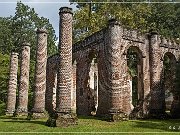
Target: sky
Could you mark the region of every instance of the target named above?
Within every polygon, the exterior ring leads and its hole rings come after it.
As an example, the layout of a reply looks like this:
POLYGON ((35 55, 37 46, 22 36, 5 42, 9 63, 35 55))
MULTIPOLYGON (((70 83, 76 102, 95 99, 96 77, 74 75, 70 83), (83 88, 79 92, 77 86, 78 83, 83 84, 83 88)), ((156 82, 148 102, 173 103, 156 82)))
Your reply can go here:
MULTIPOLYGON (((59 38, 59 8, 65 6, 73 8, 74 11, 76 6, 73 4, 70 5, 69 0, 21 0, 21 2, 30 7, 35 9, 36 13, 41 17, 42 16, 49 19, 50 22, 53 26, 55 30, 57 38, 58 36, 59 38)), ((8 16, 13 15, 13 17, 15 13, 15 9, 17 2, 17 0, 0 0, 0 17, 10 17, 8 16)))

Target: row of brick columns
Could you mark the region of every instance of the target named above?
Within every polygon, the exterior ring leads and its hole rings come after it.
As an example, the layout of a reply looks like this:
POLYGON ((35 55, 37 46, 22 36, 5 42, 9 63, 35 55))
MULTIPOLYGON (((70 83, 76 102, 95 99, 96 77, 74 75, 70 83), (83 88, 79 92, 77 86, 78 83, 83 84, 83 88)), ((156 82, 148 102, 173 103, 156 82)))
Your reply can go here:
MULTIPOLYGON (((60 21, 59 25, 60 29, 59 34, 60 35, 59 40, 59 60, 58 64, 57 85, 56 107, 55 111, 58 116, 56 120, 56 126, 66 126, 76 124, 76 114, 74 102, 76 102, 75 99, 73 88, 75 86, 73 83, 73 76, 72 53, 72 9, 67 7, 62 7, 64 8, 60 8, 59 17, 60 15, 60 21)), ((20 74, 20 82, 18 92, 18 101, 17 108, 15 111, 16 99, 17 76, 18 66, 18 53, 12 53, 11 57, 9 86, 8 91, 7 110, 7 114, 13 115, 14 113, 18 115, 27 115, 28 111, 28 98, 29 76, 30 50, 30 46, 27 42, 22 45, 21 57, 20 74)), ((37 38, 36 57, 35 76, 34 91, 33 100, 34 98, 33 107, 31 111, 33 118, 40 118, 45 117, 45 102, 46 80, 46 75, 47 53, 47 31, 43 29, 37 29, 37 38)))
MULTIPOLYGON (((18 53, 13 52, 11 53, 10 68, 9 82, 8 87, 7 98, 7 102, 6 115, 14 115, 14 114, 19 116, 28 115, 28 94, 29 84, 30 56, 30 44, 26 42, 22 43, 21 51, 20 68, 20 76, 18 89, 18 93, 17 106, 16 103, 16 97, 17 81, 18 61, 18 53)), ((45 106, 45 100, 46 80, 46 71, 47 51, 47 33, 46 31, 42 29, 38 29, 37 32, 37 47, 36 60, 35 81, 34 102, 33 109, 30 111, 34 113, 44 112, 45 106)))

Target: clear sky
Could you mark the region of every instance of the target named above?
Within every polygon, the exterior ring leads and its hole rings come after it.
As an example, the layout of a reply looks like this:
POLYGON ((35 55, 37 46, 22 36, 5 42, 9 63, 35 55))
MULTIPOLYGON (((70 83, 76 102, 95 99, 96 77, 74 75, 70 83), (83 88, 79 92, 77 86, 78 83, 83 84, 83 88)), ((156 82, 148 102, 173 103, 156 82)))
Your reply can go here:
MULTIPOLYGON (((21 2, 35 9, 36 13, 41 17, 41 16, 45 17, 49 19, 51 24, 52 24, 56 32, 56 36, 58 37, 59 36, 58 32, 59 26, 59 8, 65 6, 67 6, 73 8, 73 10, 75 9, 75 5, 70 5, 69 0, 21 0, 21 2)), ((18 0, 0 0, 0 17, 7 17, 11 15, 15 16, 14 15, 15 13, 15 9, 17 1, 18 0)))

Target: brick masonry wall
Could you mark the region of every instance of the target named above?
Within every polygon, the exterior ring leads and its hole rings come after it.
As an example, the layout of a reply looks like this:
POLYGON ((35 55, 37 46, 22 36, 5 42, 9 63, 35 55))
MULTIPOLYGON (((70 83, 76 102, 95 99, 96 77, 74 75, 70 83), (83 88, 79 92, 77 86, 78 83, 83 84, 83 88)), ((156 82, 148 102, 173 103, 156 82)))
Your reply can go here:
POLYGON ((45 102, 45 106, 46 110, 50 113, 54 111, 55 111, 56 105, 56 96, 57 80, 57 73, 58 67, 57 69, 57 64, 59 60, 59 59, 58 55, 53 55, 55 56, 50 56, 52 57, 48 58, 47 63, 47 68, 46 72, 47 70, 46 79, 46 89, 45 100, 46 98, 45 102))
MULTIPOLYGON (((114 24, 110 24, 107 28, 100 31, 96 33, 73 45, 73 62, 75 59, 77 63, 76 68, 76 75, 73 75, 73 84, 75 89, 75 80, 76 82, 76 101, 77 113, 83 115, 89 115, 90 111, 88 99, 88 83, 89 73, 91 65, 92 59, 91 55, 93 54, 97 57, 98 77, 98 104, 97 115, 102 115, 107 114, 111 111, 115 111, 119 110, 129 115, 132 111, 131 98, 131 87, 127 64, 127 53, 128 49, 132 47, 136 49, 139 56, 141 60, 141 65, 138 65, 142 72, 139 72, 139 83, 141 89, 139 92, 141 102, 139 105, 143 116, 148 115, 150 110, 157 110, 162 108, 163 100, 164 100, 161 96, 162 90, 159 84, 161 76, 160 71, 162 68, 162 61, 161 59, 165 53, 170 51, 177 59, 180 53, 178 48, 173 48, 169 46, 170 42, 165 44, 161 39, 154 37, 150 39, 148 34, 142 35, 134 30, 128 30, 124 28, 117 22, 114 24), (149 47, 151 46, 155 48, 149 47)), ((57 59, 54 59, 54 57, 59 57, 56 55, 47 59, 53 63, 57 63, 57 59)), ((48 69, 52 71, 47 71, 51 74, 57 72, 57 68, 48 69)), ((55 81, 54 76, 49 76, 49 79, 54 85, 55 81)), ((54 65, 50 64, 49 67, 54 67, 54 65)), ((52 84, 51 89, 54 87, 52 84)))

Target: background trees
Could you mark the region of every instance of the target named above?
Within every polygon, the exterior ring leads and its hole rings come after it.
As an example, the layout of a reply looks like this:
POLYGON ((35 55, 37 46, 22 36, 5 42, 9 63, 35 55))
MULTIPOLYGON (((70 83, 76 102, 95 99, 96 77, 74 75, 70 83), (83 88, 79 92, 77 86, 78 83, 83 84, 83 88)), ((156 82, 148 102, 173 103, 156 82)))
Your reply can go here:
MULTIPOLYGON (((180 37, 180 4, 178 3, 174 4, 172 3, 115 3, 115 2, 119 0, 108 0, 104 1, 101 3, 97 3, 95 2, 100 2, 102 1, 92 0, 73 0, 72 3, 77 1, 77 5, 78 9, 75 13, 74 16, 74 40, 75 42, 82 39, 88 35, 89 35, 105 27, 107 23, 107 21, 111 18, 115 18, 121 22, 123 26, 129 28, 133 29, 137 29, 142 32, 144 33, 149 31, 149 30, 153 29, 157 31, 162 35, 169 38, 173 38, 176 39, 180 37), (114 3, 105 3, 106 2, 114 2, 114 3), (87 3, 81 3, 83 2, 89 2, 87 3)), ((143 2, 143 1, 147 2, 144 0, 133 0, 135 2, 139 2, 137 1, 143 2)), ((163 0, 163 2, 170 2, 167 0, 163 0)), ((159 2, 156 0, 152 1, 155 2, 159 2)), ((120 1, 120 2, 124 2, 121 0, 120 1)), ((131 0, 128 2, 132 2, 131 0)))

